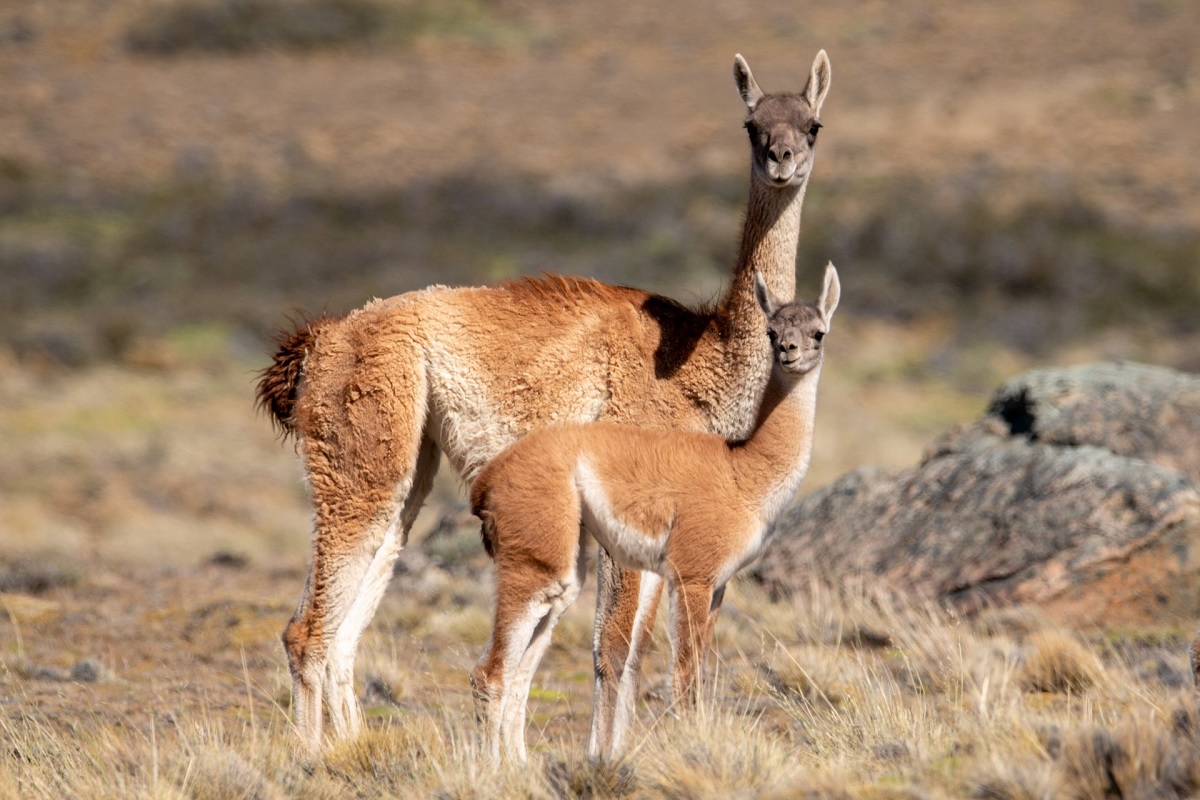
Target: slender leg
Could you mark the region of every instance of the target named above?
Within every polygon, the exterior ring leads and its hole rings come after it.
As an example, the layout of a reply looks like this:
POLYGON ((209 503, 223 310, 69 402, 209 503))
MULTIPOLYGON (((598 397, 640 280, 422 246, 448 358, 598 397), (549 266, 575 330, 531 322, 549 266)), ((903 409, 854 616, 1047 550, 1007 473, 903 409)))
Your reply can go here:
POLYGON ((608 758, 612 748, 612 730, 617 702, 617 688, 630 648, 630 635, 636 612, 636 600, 632 609, 621 601, 628 597, 628 590, 622 591, 629 581, 638 580, 638 573, 621 570, 604 548, 599 547, 597 559, 597 599, 593 632, 594 693, 592 723, 588 747, 588 758, 594 761, 608 758))
POLYGON ((494 629, 484 653, 472 673, 471 682, 477 720, 482 724, 485 746, 493 760, 499 761, 502 748, 510 755, 521 755, 524 751, 523 745, 518 747, 506 736, 512 732, 505 723, 511 724, 516 712, 509 710, 513 704, 525 702, 525 698, 515 696, 521 685, 522 662, 533 647, 535 638, 553 626, 549 619, 554 604, 546 598, 561 596, 561 584, 552 576, 528 574, 510 577, 498 564, 496 583, 497 591, 494 629))
MULTIPOLYGON (((355 602, 360 587, 371 571, 373 562, 391 549, 396 525, 394 514, 380 508, 369 520, 347 519, 339 520, 352 535, 347 538, 360 541, 361 545, 346 552, 335 547, 325 547, 328 543, 338 544, 336 537, 324 536, 334 528, 322 526, 318 514, 318 532, 315 538, 313 564, 297 609, 284 632, 283 638, 293 679, 293 704, 298 732, 309 750, 317 750, 321 744, 322 684, 335 634, 355 602)), ((329 700, 336 733, 345 736, 349 722, 335 717, 345 711, 331 694, 329 700)))
POLYGON ((521 661, 518 673, 512 684, 504 706, 505 720, 503 724, 505 738, 510 748, 509 753, 524 763, 526 759, 526 713, 532 681, 538 665, 550 643, 553 629, 562 615, 578 597, 583 581, 586 558, 584 533, 581 529, 575 557, 575 572, 562 585, 562 595, 550 600, 550 610, 534 635, 533 640, 521 661))
POLYGON ((592 760, 609 760, 618 754, 626 729, 636 707, 642 659, 649 646, 661 593, 662 580, 654 574, 621 569, 603 549, 599 548, 597 568, 597 605, 594 627, 593 650, 595 676, 594 709, 587 756, 592 760))
POLYGON ((514 701, 509 687, 520 670, 520 662, 539 627, 543 624, 548 611, 546 603, 526 602, 516 615, 497 614, 496 629, 480 662, 472 673, 471 681, 477 717, 483 726, 485 747, 494 761, 500 761, 502 744, 512 753, 512 745, 504 742, 504 726, 508 704, 514 701))
POLYGON ((1193 674, 1193 680, 1198 699, 1200 699, 1200 633, 1197 633, 1189 648, 1189 658, 1190 664, 1193 674))
POLYGON ((671 587, 670 629, 672 652, 672 684, 673 698, 677 707, 693 707, 698 699, 698 680, 702 672, 706 646, 705 636, 709 630, 709 617, 713 599, 713 587, 709 584, 674 583, 671 587))
POLYGON ((486 651, 471 675, 477 717, 483 726, 486 748, 494 760, 499 758, 502 748, 510 757, 525 758, 524 730, 525 706, 532 677, 559 616, 578 594, 580 584, 581 536, 579 499, 572 486, 573 463, 543 463, 538 495, 532 498, 520 481, 491 484, 475 500, 494 559, 495 585, 495 626, 486 651))
POLYGON ((314 752, 320 747, 322 724, 322 689, 321 678, 324 665, 324 655, 320 650, 321 644, 320 637, 311 631, 312 618, 308 611, 312 603, 312 572, 307 579, 297 610, 283 633, 283 641, 288 658, 293 682, 292 693, 292 708, 297 732, 306 748, 314 752))
POLYGON ((476 721, 481 731, 482 746, 493 762, 499 762, 502 714, 502 678, 493 667, 497 660, 496 653, 503 653, 509 640, 501 634, 498 618, 496 625, 480 659, 470 676, 473 704, 476 721))
POLYGON ((705 632, 703 636, 703 640, 706 650, 712 646, 715 626, 724 597, 726 585, 720 585, 713 593, 705 632))
POLYGON ((633 624, 634 644, 629 650, 618 686, 617 701, 612 723, 610 751, 606 756, 610 760, 622 752, 629 726, 636 714, 642 668, 642 658, 648 649, 654 626, 654 622, 662 595, 663 577, 651 572, 642 572, 637 614, 633 624))
POLYGON ((355 657, 362 631, 372 617, 386 588, 393 564, 400 550, 397 519, 389 525, 382 541, 358 582, 359 587, 337 629, 327 656, 325 678, 325 698, 335 738, 341 740, 357 736, 361 731, 362 715, 353 687, 355 657))
POLYGON ((385 588, 396 553, 403 542, 402 521, 414 514, 423 496, 417 489, 427 484, 432 474, 418 476, 416 466, 425 449, 422 440, 426 400, 423 370, 373 386, 371 369, 365 366, 349 400, 341 387, 315 383, 301 399, 306 408, 325 411, 324 423, 306 431, 302 443, 315 511, 315 527, 310 571, 297 609, 282 635, 293 680, 293 706, 299 736, 311 751, 320 747, 322 734, 322 694, 328 705, 336 736, 353 735, 361 723, 352 688, 354 649, 385 588))
POLYGON ((441 455, 432 440, 424 436, 416 462, 412 486, 408 491, 397 521, 375 553, 346 615, 337 629, 326 666, 326 699, 337 738, 355 737, 360 731, 362 716, 353 685, 355 658, 362 634, 377 610, 388 585, 396 559, 407 541, 409 531, 432 486, 441 455))
POLYGON ((504 693, 502 732, 506 755, 522 762, 526 761, 526 711, 533 677, 537 667, 551 641, 553 629, 564 611, 573 603, 579 592, 579 586, 575 584, 563 588, 562 594, 550 601, 548 610, 535 630, 530 643, 504 693))

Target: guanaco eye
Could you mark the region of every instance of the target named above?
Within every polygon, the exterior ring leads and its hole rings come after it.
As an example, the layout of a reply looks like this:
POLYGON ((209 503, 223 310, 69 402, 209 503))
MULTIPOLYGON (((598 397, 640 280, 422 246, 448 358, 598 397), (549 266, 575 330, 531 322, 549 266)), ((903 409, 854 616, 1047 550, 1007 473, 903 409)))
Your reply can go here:
POLYGON ((821 331, 814 332, 814 338, 817 342, 821 342, 825 336, 825 332, 821 331))
POLYGON ((810 146, 815 143, 818 133, 822 126, 820 122, 814 122, 809 129, 807 135, 807 139, 810 146))

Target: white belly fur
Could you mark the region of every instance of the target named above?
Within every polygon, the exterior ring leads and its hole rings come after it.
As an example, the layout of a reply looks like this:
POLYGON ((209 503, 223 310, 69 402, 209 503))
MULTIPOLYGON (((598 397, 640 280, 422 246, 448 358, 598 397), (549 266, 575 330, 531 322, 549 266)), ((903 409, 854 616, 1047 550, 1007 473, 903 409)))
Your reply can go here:
POLYGON ((648 570, 664 575, 664 554, 669 530, 658 534, 651 534, 640 530, 617 517, 614 512, 600 480, 585 457, 581 457, 576 465, 575 474, 576 487, 580 494, 583 524, 618 564, 628 569, 648 570))

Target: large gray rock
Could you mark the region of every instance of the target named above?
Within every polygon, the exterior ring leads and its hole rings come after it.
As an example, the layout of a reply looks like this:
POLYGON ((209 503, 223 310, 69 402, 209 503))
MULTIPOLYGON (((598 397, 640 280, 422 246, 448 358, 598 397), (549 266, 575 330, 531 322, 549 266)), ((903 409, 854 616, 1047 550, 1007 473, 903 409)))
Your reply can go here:
POLYGON ((936 445, 929 457, 936 457, 939 447, 951 451, 990 436, 1011 436, 1047 445, 1070 447, 1092 445, 1119 455, 1153 462, 1184 473, 1200 486, 1200 377, 1164 368, 1131 363, 1108 363, 1072 367, 1035 370, 1016 377, 998 388, 984 418, 952 433, 936 445))
POLYGON ((892 588, 939 599, 969 611, 988 603, 1031 602, 1053 605, 1079 621, 1137 621, 1174 615, 1191 620, 1200 604, 1200 377, 1130 363, 1032 371, 1001 386, 983 419, 956 430, 935 444, 919 467, 905 470, 861 469, 802 500, 783 516, 776 544, 752 572, 778 595, 807 586, 813 577, 837 581, 881 581, 892 588))

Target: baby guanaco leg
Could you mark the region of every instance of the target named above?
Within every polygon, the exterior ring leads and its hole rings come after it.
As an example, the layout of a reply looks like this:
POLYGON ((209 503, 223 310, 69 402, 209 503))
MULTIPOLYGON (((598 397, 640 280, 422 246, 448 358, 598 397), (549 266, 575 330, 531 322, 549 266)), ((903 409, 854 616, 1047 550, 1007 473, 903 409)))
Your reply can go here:
POLYGON ((672 653, 672 689, 674 703, 681 705, 694 705, 698 697, 698 681, 702 670, 707 643, 706 637, 712 632, 709 623, 713 598, 713 585, 709 582, 684 583, 677 580, 670 581, 670 624, 669 629, 672 653))

